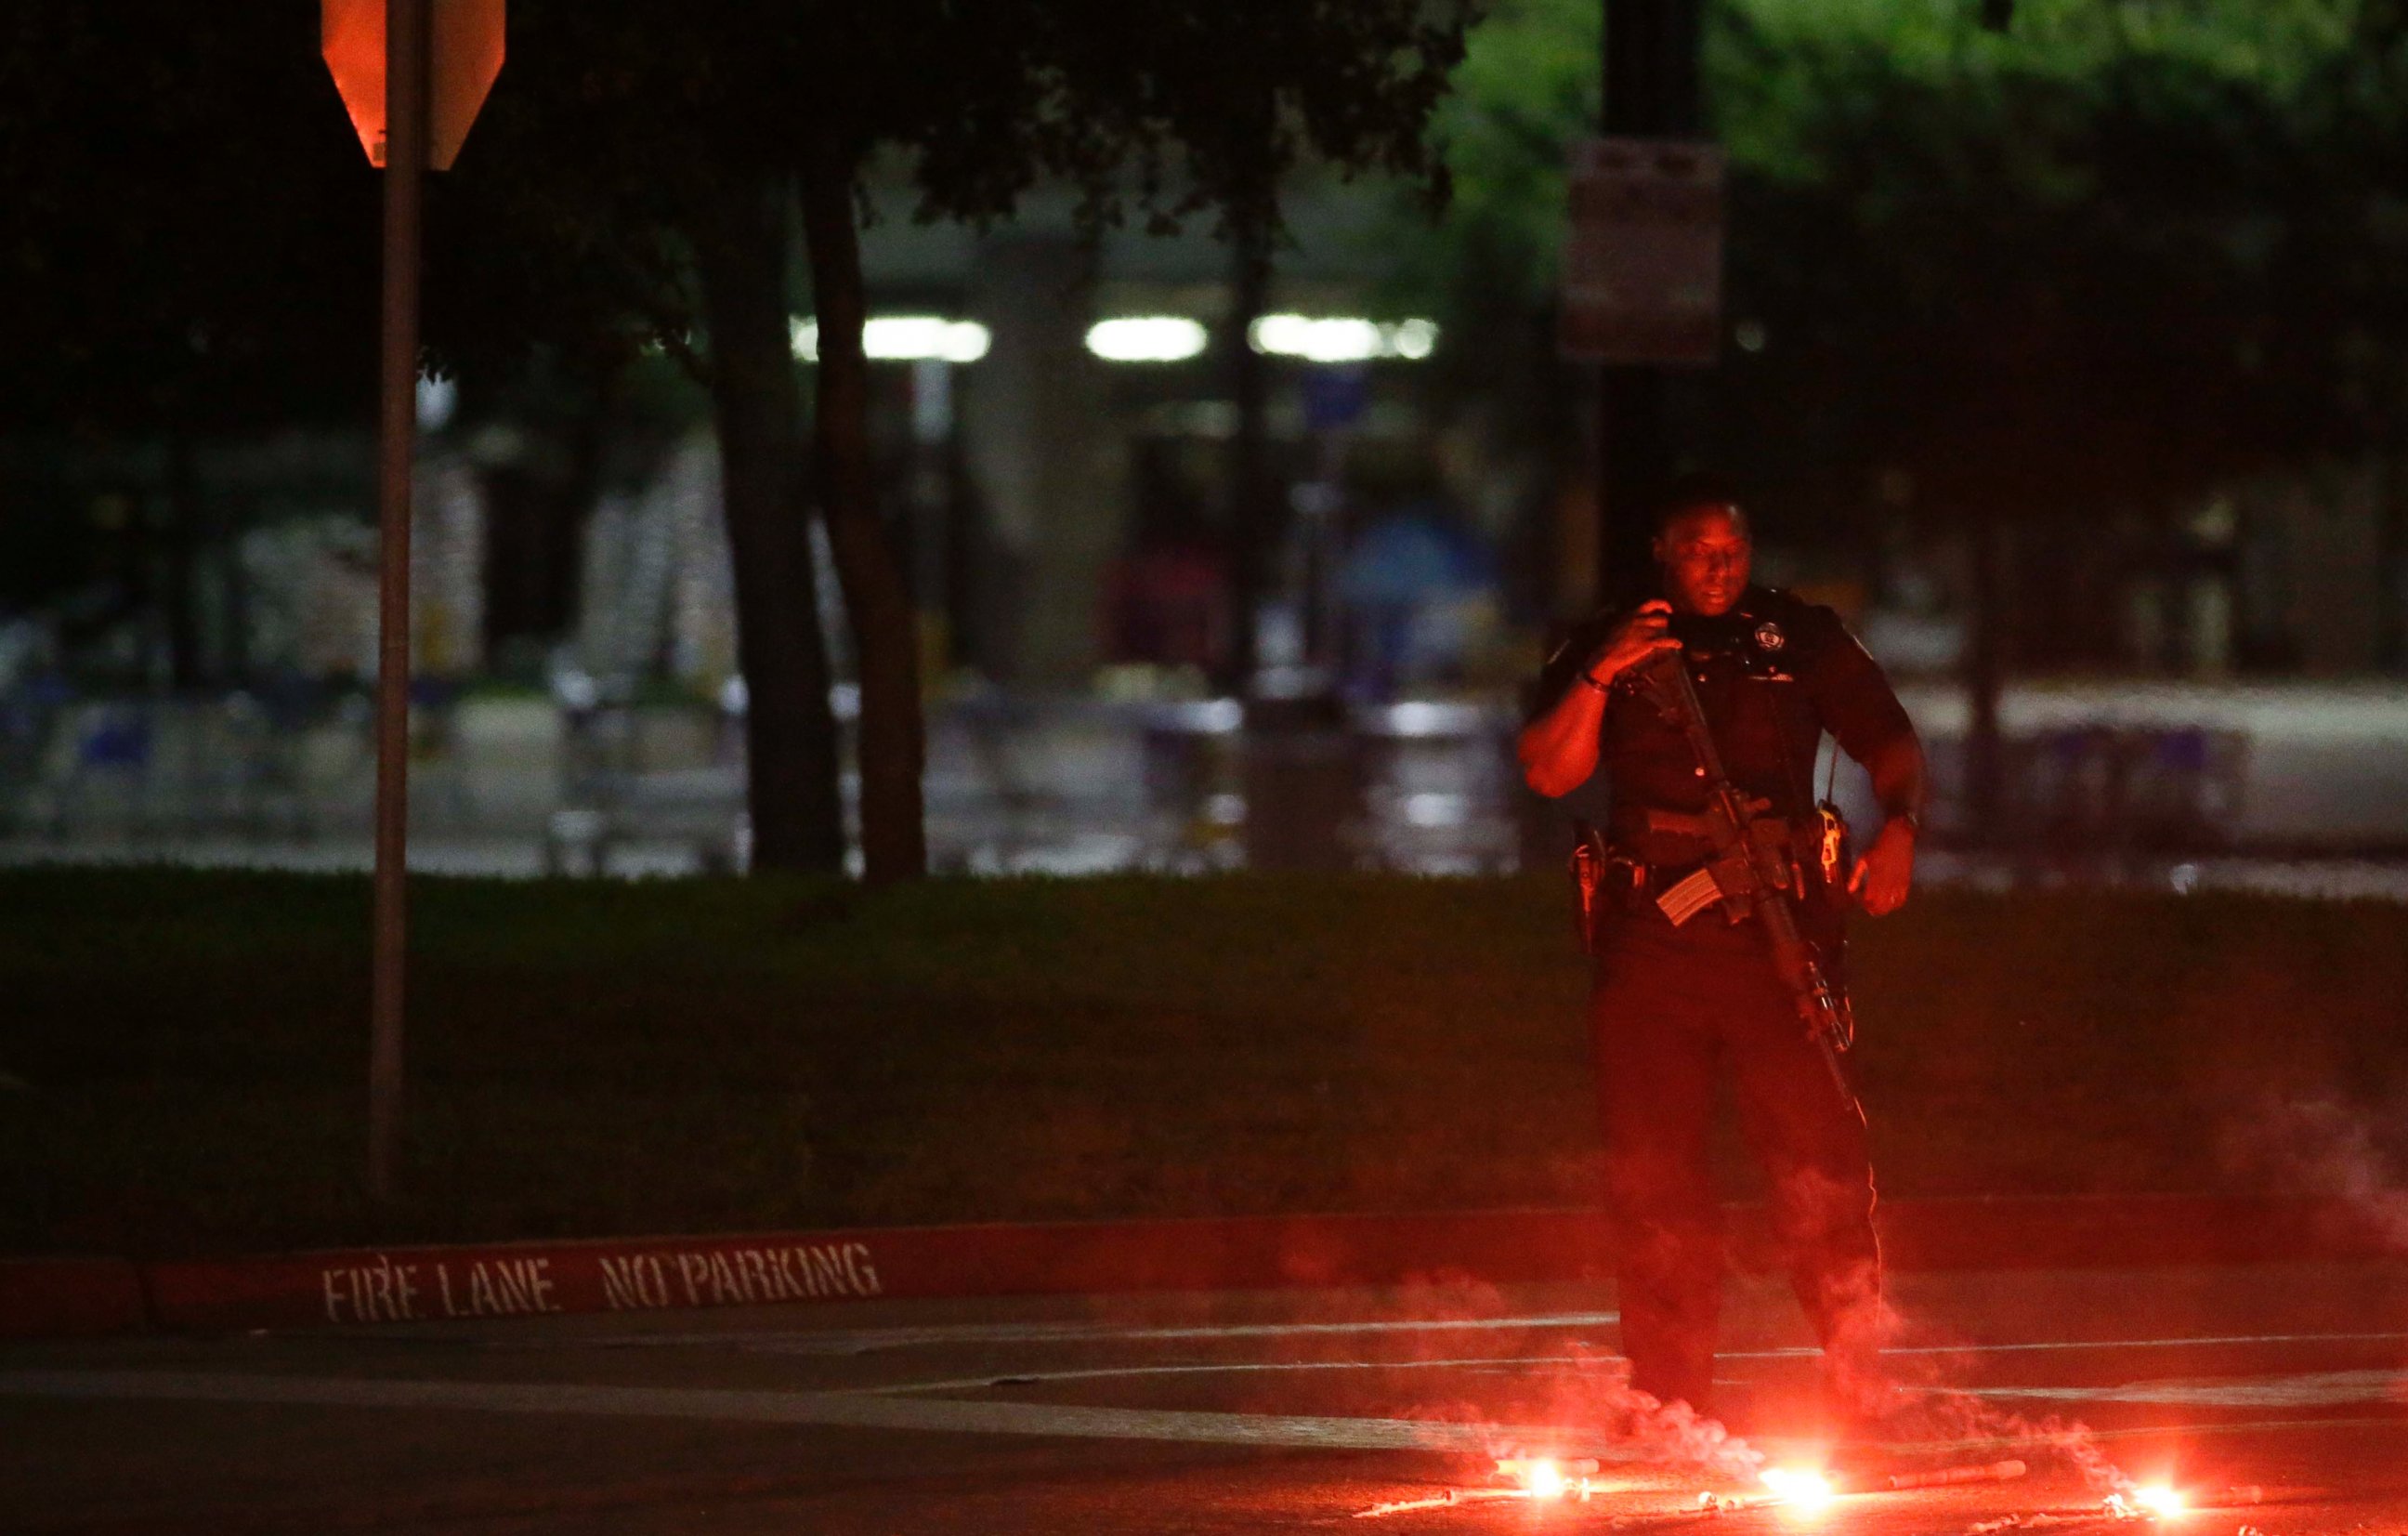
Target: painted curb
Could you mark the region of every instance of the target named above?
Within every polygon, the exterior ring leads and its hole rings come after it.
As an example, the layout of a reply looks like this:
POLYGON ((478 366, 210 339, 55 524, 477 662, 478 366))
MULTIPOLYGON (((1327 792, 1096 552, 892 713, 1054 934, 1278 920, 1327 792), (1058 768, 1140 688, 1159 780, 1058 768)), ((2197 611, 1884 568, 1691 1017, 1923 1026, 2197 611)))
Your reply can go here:
MULTIPOLYGON (((109 1259, 0 1263, 0 1337, 174 1329, 346 1328, 447 1319, 901 1299, 1478 1282, 1494 1285, 1599 1282, 1610 1273, 1609 1232, 1600 1213, 1585 1210, 1523 1210, 1442 1213, 1207 1218, 895 1228, 348 1250, 136 1265, 109 1259)), ((2399 1256, 2404 1249, 2363 1211, 2340 1201, 2140 1197, 1889 1201, 1880 1211, 1886 1261, 1896 1270, 2129 1268, 2399 1256)), ((1751 1270, 1772 1268, 1776 1250, 1760 1207, 1731 1212, 1734 1260, 1751 1270)))
POLYGON ((63 1257, 0 1261, 0 1338, 72 1337, 103 1336, 140 1331, 149 1325, 137 1267, 123 1259, 63 1257))
POLYGON ((1496 1212, 1424 1215, 1343 1215, 971 1226, 319 1252, 229 1260, 155 1263, 145 1270, 157 1324, 169 1328, 302 1328, 549 1313, 627 1312, 855 1299, 1300 1287, 1473 1278, 1496 1284, 1601 1276, 1603 1232, 1594 1213, 1496 1212))

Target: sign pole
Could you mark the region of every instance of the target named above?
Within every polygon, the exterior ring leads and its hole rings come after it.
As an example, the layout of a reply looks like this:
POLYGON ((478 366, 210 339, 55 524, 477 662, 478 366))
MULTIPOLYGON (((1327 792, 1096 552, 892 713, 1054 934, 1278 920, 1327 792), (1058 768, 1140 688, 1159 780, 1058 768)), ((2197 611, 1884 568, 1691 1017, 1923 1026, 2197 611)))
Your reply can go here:
POLYGON ((427 0, 385 0, 386 129, 384 165, 379 489, 380 564, 368 1176, 370 1198, 383 1205, 395 1198, 403 1105, 408 689, 411 666, 410 544, 419 333, 419 276, 423 177, 426 165, 430 36, 427 0))
MULTIPOLYGON (((1646 561, 1645 509, 1664 491, 1674 462, 1667 377, 1659 365, 1610 364, 1599 369, 1597 426, 1598 464, 1596 583, 1598 602, 1611 605, 1636 595, 1646 561)), ((1603 7, 1602 131, 1607 136, 1694 135, 1699 119, 1698 77, 1698 0, 1599 0, 1603 7)))

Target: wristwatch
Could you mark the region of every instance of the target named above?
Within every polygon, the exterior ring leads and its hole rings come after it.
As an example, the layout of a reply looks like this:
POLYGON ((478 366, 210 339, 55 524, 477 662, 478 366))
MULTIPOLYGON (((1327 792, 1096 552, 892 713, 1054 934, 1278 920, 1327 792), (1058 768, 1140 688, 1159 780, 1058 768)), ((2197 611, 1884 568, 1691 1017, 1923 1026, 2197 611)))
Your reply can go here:
POLYGON ((1601 682, 1586 669, 1583 669, 1578 675, 1580 682, 1601 694, 1610 694, 1612 690, 1609 683, 1601 682))

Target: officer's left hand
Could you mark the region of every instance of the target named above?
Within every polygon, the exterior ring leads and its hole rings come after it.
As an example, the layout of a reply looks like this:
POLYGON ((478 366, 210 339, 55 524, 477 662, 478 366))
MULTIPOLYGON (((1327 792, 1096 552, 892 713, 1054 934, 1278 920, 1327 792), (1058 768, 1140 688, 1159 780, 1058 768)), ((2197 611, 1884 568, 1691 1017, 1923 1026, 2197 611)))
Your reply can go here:
POLYGON ((1865 854, 1856 862, 1848 882, 1849 895, 1858 897, 1868 913, 1881 917, 1898 909, 1906 900, 1912 878, 1914 852, 1914 831, 1902 820, 1888 821, 1865 854))

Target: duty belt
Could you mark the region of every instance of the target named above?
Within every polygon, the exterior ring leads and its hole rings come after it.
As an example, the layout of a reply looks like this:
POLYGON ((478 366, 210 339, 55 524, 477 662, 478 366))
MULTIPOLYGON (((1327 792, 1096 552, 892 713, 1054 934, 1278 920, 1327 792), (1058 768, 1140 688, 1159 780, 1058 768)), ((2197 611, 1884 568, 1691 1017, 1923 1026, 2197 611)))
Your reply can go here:
MULTIPOLYGON (((1713 857, 1715 851, 1707 820, 1700 814, 1653 809, 1615 814, 1610 825, 1608 856, 1670 874, 1675 883, 1713 857)), ((1759 817, 1779 824, 1794 854, 1802 862, 1813 862, 1818 857, 1819 824, 1800 825, 1782 818, 1759 817)))

